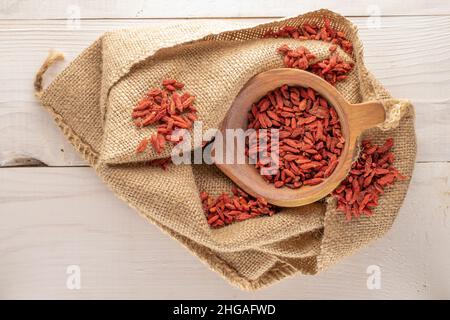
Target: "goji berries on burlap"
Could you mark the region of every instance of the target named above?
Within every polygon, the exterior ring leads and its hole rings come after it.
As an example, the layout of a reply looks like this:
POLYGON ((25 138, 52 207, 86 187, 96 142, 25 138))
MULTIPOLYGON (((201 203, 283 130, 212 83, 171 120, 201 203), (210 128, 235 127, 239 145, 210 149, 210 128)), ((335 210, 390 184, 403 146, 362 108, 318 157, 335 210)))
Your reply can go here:
POLYGON ((358 160, 353 163, 350 171, 347 177, 333 193, 338 202, 337 209, 345 213, 347 220, 360 217, 362 215, 369 216, 373 214, 372 209, 378 205, 379 196, 384 194, 384 188, 392 184, 397 180, 401 180, 406 178, 393 166, 394 158, 394 154, 391 150, 394 144, 393 138, 389 138, 382 146, 373 145, 370 140, 366 140, 362 141, 361 151, 358 160))
POLYGON ((344 33, 335 29, 331 25, 331 21, 325 17, 323 19, 323 27, 314 24, 306 23, 300 26, 282 26, 279 30, 275 31, 271 29, 264 34, 264 37, 273 37, 292 38, 302 40, 319 40, 333 43, 329 51, 334 51, 338 45, 347 53, 350 54, 353 52, 353 45, 349 39, 347 39, 344 33))
POLYGON ((216 198, 214 198, 204 191, 200 195, 207 221, 210 226, 215 228, 224 226, 232 223, 236 221, 242 221, 251 218, 263 215, 268 215, 270 216, 276 213, 277 209, 276 207, 270 204, 263 198, 255 198, 238 188, 232 188, 232 194, 223 193, 216 198))
MULTIPOLYGON (((316 185, 321 183, 333 173, 338 164, 345 141, 341 131, 341 126, 336 110, 322 97, 312 89, 284 85, 269 93, 253 105, 248 115, 248 129, 256 129, 246 143, 246 155, 254 161, 256 169, 267 168, 272 164, 267 158, 260 158, 263 153, 267 157, 272 150, 272 131, 258 129, 278 129, 278 154, 275 160, 279 166, 261 176, 269 183, 273 183, 276 188, 287 187, 295 189, 307 185, 316 185)), ((338 210, 345 212, 348 220, 364 215, 369 216, 378 202, 379 195, 383 194, 384 187, 404 177, 392 166, 394 156, 391 150, 393 141, 389 138, 383 146, 374 146, 368 141, 363 142, 360 157, 353 165, 349 175, 333 193, 338 201, 338 210)), ((133 110, 132 115, 135 124, 140 128, 157 124, 157 132, 144 139, 137 145, 136 152, 141 153, 146 151, 149 145, 159 154, 163 151, 167 142, 176 144, 182 140, 173 136, 174 131, 178 129, 190 129, 197 118, 196 109, 193 105, 195 97, 186 92, 181 95, 177 92, 184 88, 184 84, 173 79, 165 79, 162 83, 162 88, 152 88, 133 110)), ((321 77, 333 85, 346 79, 353 68, 353 64, 345 61, 338 55, 337 48, 341 47, 344 52, 351 55, 353 51, 353 46, 344 33, 333 28, 329 19, 324 18, 322 26, 306 23, 300 26, 284 26, 276 30, 270 30, 265 33, 265 37, 288 37, 301 40, 316 40, 330 42, 329 57, 319 61, 304 45, 293 49, 284 44, 276 51, 282 55, 285 67, 306 70, 321 77)), ((214 199, 205 192, 200 193, 208 223, 213 227, 221 227, 236 221, 240 221, 261 215, 273 215, 277 209, 261 198, 256 199, 236 187, 231 195, 224 193, 214 199)), ((148 164, 166 169, 172 160, 168 157, 151 160, 148 164)))
POLYGON ((301 46, 295 49, 291 49, 288 45, 285 44, 277 49, 277 53, 278 52, 284 55, 284 59, 283 60, 285 67, 290 68, 295 68, 303 70, 307 70, 309 66, 310 61, 315 60, 316 56, 310 52, 306 47, 301 46))
POLYGON ((266 37, 277 37, 292 38, 302 40, 318 40, 332 43, 329 48, 330 54, 330 58, 317 61, 310 65, 316 58, 308 49, 302 46, 292 50, 287 44, 282 46, 276 50, 284 56, 283 61, 286 68, 296 68, 309 71, 323 78, 334 85, 339 81, 345 80, 353 67, 353 63, 347 63, 335 52, 339 45, 347 54, 352 54, 353 50, 353 44, 346 38, 344 33, 333 28, 329 19, 324 17, 323 22, 323 27, 307 23, 300 26, 282 26, 278 31, 270 30, 263 35, 266 37))
MULTIPOLYGON (((373 216, 346 224, 344 215, 336 212, 329 204, 317 203, 297 208, 279 208, 279 212, 272 216, 265 215, 229 225, 221 229, 210 228, 203 210, 199 194, 203 189, 215 197, 224 192, 229 193, 230 181, 216 169, 207 165, 170 165, 166 172, 147 167, 148 161, 169 156, 170 142, 161 154, 155 153, 148 140, 146 152, 134 154, 139 142, 157 131, 158 124, 138 129, 131 120, 131 111, 149 87, 158 87, 162 80, 171 76, 187 85, 180 92, 188 91, 197 96, 194 104, 198 110, 196 114, 206 125, 205 130, 217 128, 243 84, 254 75, 271 67, 282 67, 282 57, 274 51, 288 39, 256 39, 270 28, 277 30, 282 25, 298 26, 308 22, 322 27, 322 16, 328 16, 334 29, 342 31, 355 44, 351 57, 337 46, 337 51, 345 61, 353 61, 355 66, 347 79, 338 83, 338 91, 352 103, 364 102, 376 97, 385 100, 390 116, 382 128, 390 131, 373 130, 374 140, 391 133, 395 139, 396 166, 403 174, 412 175, 416 148, 413 107, 408 101, 393 98, 366 68, 361 43, 354 25, 343 17, 326 9, 283 20, 242 25, 233 21, 224 21, 219 24, 214 21, 190 22, 157 28, 137 28, 107 32, 83 51, 49 87, 36 89, 43 106, 49 112, 68 140, 115 195, 136 210, 147 222, 155 225, 234 285, 245 290, 258 290, 289 276, 322 272, 388 231, 398 213, 408 188, 409 181, 398 182, 386 189, 373 216)), ((304 45, 322 59, 328 58, 330 42, 288 40, 292 48, 304 45)), ((38 86, 51 57, 38 72, 38 86)))
POLYGON ((334 85, 339 81, 345 80, 348 76, 347 74, 353 69, 353 63, 347 63, 336 53, 332 53, 329 58, 310 64, 310 61, 317 59, 308 49, 302 46, 292 50, 288 45, 283 45, 276 50, 284 56, 283 62, 286 68, 295 68, 311 72, 321 77, 333 85, 334 85))
MULTIPOLYGON (((197 111, 193 104, 196 97, 187 92, 181 95, 176 92, 184 87, 184 84, 173 79, 165 79, 162 83, 163 89, 157 88, 150 89, 133 110, 132 115, 135 125, 140 128, 151 125, 158 125, 156 134, 152 134, 149 138, 144 138, 138 145, 136 149, 137 154, 145 151, 149 143, 157 153, 161 153, 164 149, 167 142, 175 144, 181 141, 181 137, 177 137, 173 136, 173 132, 178 129, 190 129, 197 118, 196 113, 197 111)), ((166 159, 151 162, 150 164, 165 167, 171 162, 166 159)))
POLYGON ((248 116, 249 121, 248 128, 256 130, 249 138, 246 145, 246 155, 254 161, 257 169, 270 166, 270 162, 260 158, 262 154, 270 154, 276 143, 272 143, 271 131, 258 129, 274 128, 278 130, 279 145, 278 143, 279 157, 273 160, 278 162, 279 168, 262 177, 267 181, 274 184, 277 188, 285 186, 291 188, 299 188, 304 185, 317 185, 332 174, 338 163, 340 154, 345 143, 341 130, 341 125, 336 110, 312 88, 307 88, 284 85, 268 93, 257 102, 253 104, 248 116))
POLYGON ((309 71, 323 78, 334 86, 338 81, 342 81, 348 78, 348 74, 353 68, 353 63, 347 63, 337 54, 331 54, 329 58, 315 63, 309 66, 308 72, 309 71))

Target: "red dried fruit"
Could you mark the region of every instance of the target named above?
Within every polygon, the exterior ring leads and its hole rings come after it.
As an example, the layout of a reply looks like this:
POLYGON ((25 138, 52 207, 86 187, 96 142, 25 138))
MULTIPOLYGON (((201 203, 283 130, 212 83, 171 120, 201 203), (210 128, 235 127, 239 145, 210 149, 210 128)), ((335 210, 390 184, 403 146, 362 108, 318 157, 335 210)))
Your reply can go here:
POLYGON ((286 38, 291 38, 305 40, 320 40, 333 43, 332 45, 340 46, 347 54, 352 54, 353 50, 353 46, 351 41, 347 39, 344 33, 335 29, 331 25, 330 18, 324 17, 322 21, 324 25, 321 27, 317 25, 308 23, 298 26, 284 26, 276 30, 270 29, 264 33, 263 37, 286 38))
POLYGON ((369 140, 362 141, 362 148, 358 160, 354 162, 347 178, 341 182, 340 186, 333 191, 333 196, 338 200, 337 210, 342 211, 346 216, 347 220, 351 220, 352 217, 357 218, 362 214, 368 216, 373 214, 372 208, 378 206, 378 199, 379 195, 384 194, 384 188, 394 183, 395 181, 405 179, 393 165, 393 153, 390 151, 394 144, 393 138, 389 138, 382 146, 373 145, 369 140), (342 193, 345 189, 345 195, 342 193))
POLYGON ((216 198, 214 198, 204 191, 200 192, 200 197, 205 215, 208 223, 211 227, 216 228, 230 224, 237 221, 241 221, 263 215, 274 215, 278 210, 276 207, 270 204, 263 198, 254 198, 242 190, 237 188, 232 188, 232 194, 223 193, 216 198))
POLYGON ((253 105, 248 115, 249 123, 247 128, 256 130, 255 134, 246 143, 246 155, 254 162, 257 169, 267 167, 271 164, 257 159, 258 151, 269 154, 272 140, 271 131, 260 131, 261 128, 273 128, 279 130, 279 168, 262 177, 269 183, 273 183, 276 188, 286 187, 293 188, 298 188, 304 185, 317 185, 333 173, 338 164, 338 159, 345 142, 342 135, 340 123, 335 110, 327 101, 311 88, 297 87, 285 85, 268 93, 253 105), (266 140, 266 144, 258 145, 260 139, 266 140))
POLYGON ((353 68, 353 64, 347 63, 339 56, 336 54, 332 54, 329 59, 325 59, 314 64, 312 64, 308 70, 309 71, 321 77, 333 85, 334 85, 339 81, 345 80, 353 68))
POLYGON ((278 52, 284 55, 284 65, 289 68, 295 68, 305 70, 309 67, 309 62, 317 58, 306 48, 302 46, 295 49, 291 49, 286 45, 281 46, 283 47, 278 48, 278 52))
POLYGON ((315 185, 319 184, 323 182, 323 179, 319 178, 312 178, 314 179, 305 180, 303 181, 303 185, 315 185))
POLYGON ((178 82, 174 79, 166 79, 162 81, 162 85, 164 86, 176 84, 174 83, 178 82))
POLYGON ((309 62, 317 58, 304 47, 299 47, 296 49, 291 50, 286 44, 277 49, 278 52, 284 55, 283 61, 286 68, 295 68, 311 72, 321 77, 330 83, 334 85, 339 81, 345 80, 348 74, 353 68, 353 64, 347 63, 340 57, 336 53, 332 53, 330 57, 321 61, 316 62, 310 65, 309 62))
MULTIPOLYGON (((149 140, 153 148, 157 153, 161 153, 165 149, 166 141, 178 144, 179 140, 172 138, 173 131, 179 129, 188 129, 192 127, 192 122, 196 120, 196 110, 193 105, 195 97, 186 92, 181 97, 176 91, 184 87, 184 84, 174 79, 164 79, 161 85, 166 89, 153 88, 148 91, 146 96, 140 100, 138 104, 133 110, 132 117, 136 126, 140 128, 151 125, 158 124, 157 135, 151 136, 149 140)), ((136 152, 142 152, 147 148, 143 139, 137 147, 136 152)), ((165 160, 156 163, 158 165, 162 164, 165 168, 169 162, 165 160)))
POLYGON ((136 150, 136 153, 141 153, 145 151, 148 145, 148 141, 145 137, 139 144, 136 150))

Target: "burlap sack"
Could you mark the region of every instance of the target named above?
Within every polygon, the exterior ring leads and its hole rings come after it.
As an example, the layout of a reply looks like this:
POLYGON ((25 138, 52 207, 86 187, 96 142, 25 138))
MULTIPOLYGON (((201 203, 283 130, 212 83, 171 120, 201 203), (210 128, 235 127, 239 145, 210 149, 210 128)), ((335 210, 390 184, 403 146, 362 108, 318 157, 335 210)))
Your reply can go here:
POLYGON ((131 109, 150 87, 158 86, 163 78, 174 78, 186 84, 186 90, 197 96, 196 105, 205 129, 217 128, 235 97, 246 82, 257 73, 282 66, 282 60, 275 49, 285 43, 295 46, 304 45, 320 58, 328 57, 329 43, 288 39, 261 39, 262 34, 270 28, 286 25, 298 25, 305 22, 322 23, 323 16, 328 16, 335 27, 345 32, 354 45, 354 54, 350 56, 339 50, 344 60, 355 62, 355 67, 347 80, 337 85, 338 90, 352 103, 375 99, 384 101, 388 115, 387 121, 379 128, 367 133, 377 142, 391 135, 395 140, 396 167, 410 178, 413 169, 416 151, 413 108, 407 101, 393 99, 364 67, 362 45, 357 36, 356 27, 343 17, 326 10, 321 10, 297 17, 256 26, 228 21, 222 22, 189 22, 162 28, 141 28, 111 32, 104 35, 82 53, 42 92, 41 87, 41 75, 52 61, 48 61, 39 72, 35 85, 42 105, 51 113, 66 136, 113 192, 150 221, 179 241, 203 261, 233 284, 245 289, 257 289, 294 273, 315 274, 385 233, 393 223, 407 190, 409 179, 397 183, 382 197, 373 217, 346 222, 344 216, 336 211, 333 198, 306 206, 281 210, 277 215, 252 219, 230 225, 220 229, 211 229, 207 224, 199 197, 199 191, 205 190, 214 196, 229 189, 232 183, 212 165, 171 165, 167 171, 147 166, 144 161, 157 157, 155 153, 137 156, 134 149, 142 137, 148 136, 152 129, 137 130, 130 120, 131 109))

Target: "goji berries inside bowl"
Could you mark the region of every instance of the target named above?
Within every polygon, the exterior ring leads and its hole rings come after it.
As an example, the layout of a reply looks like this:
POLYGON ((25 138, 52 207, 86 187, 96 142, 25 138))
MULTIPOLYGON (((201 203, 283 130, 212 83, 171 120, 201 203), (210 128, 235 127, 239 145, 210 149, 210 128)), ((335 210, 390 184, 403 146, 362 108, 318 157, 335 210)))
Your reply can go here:
MULTIPOLYGON (((366 104, 350 105, 331 84, 310 72, 288 68, 268 70, 251 78, 237 96, 222 123, 221 131, 226 145, 233 142, 227 142, 226 133, 228 129, 243 129, 250 136, 246 144, 247 164, 216 164, 219 168, 241 188, 254 197, 263 197, 270 203, 278 206, 291 207, 300 206, 314 202, 329 195, 348 174, 355 152, 357 139, 362 131, 383 121, 384 117, 384 110, 379 110, 383 106, 366 104), (278 156, 279 166, 274 169, 271 164, 267 171, 266 159, 261 158, 260 134, 265 136, 267 148, 271 147, 271 129, 278 129, 278 156), (248 133, 250 129, 256 133, 248 133), (258 153, 256 163, 254 157, 258 153), (260 129, 265 129, 259 134, 260 129)), ((270 151, 268 157, 273 158, 271 150, 266 151, 270 151)))
POLYGON ((293 189, 320 184, 333 173, 339 162, 339 158, 345 145, 345 140, 341 128, 341 123, 336 109, 314 89, 285 84, 269 92, 252 105, 251 109, 248 113, 248 129, 254 129, 246 143, 246 155, 259 171, 267 182, 273 183, 276 188, 288 187, 293 189))

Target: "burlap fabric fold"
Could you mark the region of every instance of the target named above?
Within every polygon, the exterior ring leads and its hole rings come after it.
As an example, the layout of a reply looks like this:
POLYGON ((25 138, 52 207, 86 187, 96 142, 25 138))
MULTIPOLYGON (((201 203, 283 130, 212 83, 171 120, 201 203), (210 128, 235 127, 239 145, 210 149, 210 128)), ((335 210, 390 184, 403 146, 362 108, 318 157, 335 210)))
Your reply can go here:
POLYGON ((388 115, 386 122, 381 126, 366 133, 379 142, 389 136, 395 139, 396 167, 410 178, 413 169, 416 151, 413 108, 408 101, 395 99, 377 82, 364 66, 362 45, 357 36, 356 28, 346 18, 326 10, 321 10, 296 17, 259 25, 230 22, 190 22, 159 28, 145 27, 106 33, 76 58, 45 90, 41 90, 41 77, 49 63, 40 71, 35 85, 41 103, 54 117, 56 122, 70 141, 113 192, 150 221, 175 238, 203 261, 233 284, 245 289, 257 289, 295 273, 315 274, 385 233, 391 227, 407 191, 409 179, 398 182, 383 195, 373 217, 346 222, 344 216, 337 212, 332 197, 304 207, 285 209, 271 217, 261 217, 237 223, 218 229, 208 227, 199 197, 199 191, 205 190, 214 196, 230 190, 231 182, 212 165, 170 165, 167 171, 146 165, 146 160, 167 156, 169 152, 158 155, 152 152, 136 156, 135 149, 140 139, 150 134, 154 128, 137 130, 130 120, 131 110, 150 87, 158 86, 163 78, 174 78, 186 84, 186 90, 197 96, 196 105, 203 129, 216 128, 243 85, 253 76, 269 69, 282 67, 282 60, 275 49, 285 43, 294 46, 302 45, 308 48, 320 59, 328 56, 329 43, 288 39, 262 39, 265 30, 285 25, 297 25, 309 22, 321 24, 323 16, 329 17, 336 28, 345 32, 354 45, 354 55, 338 52, 345 60, 355 62, 355 67, 347 80, 338 84, 337 88, 349 102, 354 103, 375 99, 383 101, 388 115))

